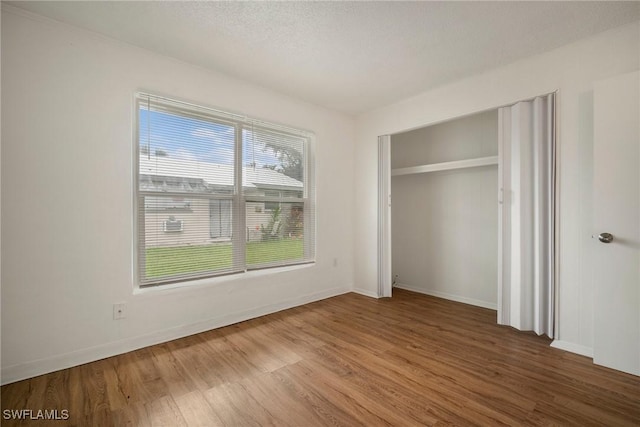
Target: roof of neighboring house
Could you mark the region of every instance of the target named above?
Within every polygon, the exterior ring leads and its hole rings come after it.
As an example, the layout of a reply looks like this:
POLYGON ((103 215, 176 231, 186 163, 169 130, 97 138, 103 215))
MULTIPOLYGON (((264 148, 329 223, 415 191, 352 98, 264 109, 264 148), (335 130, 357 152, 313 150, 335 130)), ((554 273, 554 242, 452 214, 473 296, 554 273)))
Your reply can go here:
MULTIPOLYGON (((173 158, 169 156, 144 156, 139 157, 141 190, 158 191, 201 192, 209 189, 233 187, 233 166, 199 161, 173 158)), ((244 166, 243 171, 243 187, 289 190, 299 190, 303 189, 303 183, 297 180, 272 169, 249 166, 244 166)))

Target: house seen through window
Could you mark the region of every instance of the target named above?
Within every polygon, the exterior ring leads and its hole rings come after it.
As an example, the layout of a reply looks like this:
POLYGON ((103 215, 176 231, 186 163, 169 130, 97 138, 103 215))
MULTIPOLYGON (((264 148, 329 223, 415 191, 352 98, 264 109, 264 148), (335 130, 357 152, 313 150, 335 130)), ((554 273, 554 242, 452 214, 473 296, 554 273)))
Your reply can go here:
POLYGON ((310 262, 314 260, 313 189, 311 181, 311 135, 305 132, 146 94, 140 94, 136 97, 138 118, 137 137, 137 275, 141 286, 188 280, 223 274, 238 273, 253 269, 310 262))

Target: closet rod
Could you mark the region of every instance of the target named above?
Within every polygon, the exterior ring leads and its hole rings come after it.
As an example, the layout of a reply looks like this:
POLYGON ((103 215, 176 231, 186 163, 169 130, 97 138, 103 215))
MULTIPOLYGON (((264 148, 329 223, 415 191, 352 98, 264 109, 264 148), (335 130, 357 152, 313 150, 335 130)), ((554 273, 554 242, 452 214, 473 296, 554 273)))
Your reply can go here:
POLYGON ((431 172, 467 168, 498 164, 498 156, 487 157, 470 159, 424 165, 411 167, 391 169, 391 176, 396 176, 431 172))

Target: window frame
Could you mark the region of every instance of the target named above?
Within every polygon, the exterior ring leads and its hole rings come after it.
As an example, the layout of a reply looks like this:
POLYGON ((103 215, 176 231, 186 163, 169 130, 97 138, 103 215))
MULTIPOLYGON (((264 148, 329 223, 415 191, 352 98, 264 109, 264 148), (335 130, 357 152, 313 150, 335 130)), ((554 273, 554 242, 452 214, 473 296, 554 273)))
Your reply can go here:
POLYGON ((267 211, 271 211, 275 210, 279 207, 281 206, 280 198, 282 197, 282 192, 278 190, 265 190, 265 197, 272 198, 276 198, 279 200, 277 201, 265 201, 264 204, 264 210, 267 211), (270 193, 272 194, 267 194, 270 193))
POLYGON ((143 92, 136 92, 134 96, 133 163, 133 277, 137 289, 145 289, 200 281, 231 274, 242 274, 251 271, 272 268, 283 268, 315 263, 316 224, 315 219, 315 160, 314 156, 315 144, 315 135, 311 132, 248 117, 189 102, 143 92), (196 193, 165 192, 161 193, 140 189, 140 142, 143 137, 140 122, 140 115, 142 103, 154 101, 154 110, 193 119, 218 122, 233 126, 235 134, 234 143, 234 179, 233 190, 229 195, 196 193), (144 273, 146 269, 145 214, 146 216, 145 197, 169 196, 187 198, 203 198, 209 201, 218 200, 230 200, 233 214, 231 222, 232 266, 229 270, 211 271, 201 274, 195 273, 186 275, 180 274, 176 277, 168 276, 158 279, 148 279, 144 273), (243 128, 262 128, 304 139, 303 150, 303 175, 302 198, 281 196, 286 192, 278 190, 280 197, 276 197, 245 194, 243 187, 243 168, 248 167, 244 165, 243 152, 243 128), (246 205, 251 202, 298 203, 303 206, 303 259, 289 262, 279 261, 248 265, 246 259, 247 233, 246 205), (240 265, 241 269, 233 269, 234 265, 240 265))

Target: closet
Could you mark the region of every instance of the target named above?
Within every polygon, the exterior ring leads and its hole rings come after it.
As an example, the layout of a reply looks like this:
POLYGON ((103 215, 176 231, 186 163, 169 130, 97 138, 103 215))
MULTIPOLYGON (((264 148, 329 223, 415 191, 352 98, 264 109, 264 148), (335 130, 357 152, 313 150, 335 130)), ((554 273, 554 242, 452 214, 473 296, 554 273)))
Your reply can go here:
POLYGON ((390 297, 392 285, 427 294, 497 310, 497 323, 553 337, 557 336, 556 283, 557 246, 556 223, 556 161, 555 92, 499 108, 415 130, 379 137, 379 294, 390 297))
POLYGON ((493 309, 497 308, 498 251, 498 109, 422 128, 392 135, 390 141, 391 187, 391 269, 395 286, 426 294, 493 309))

